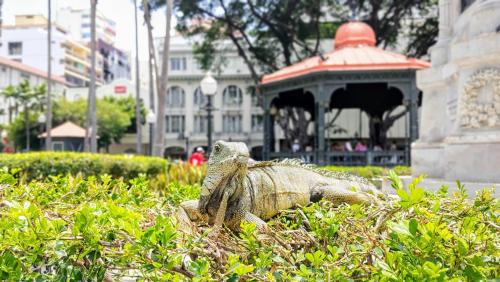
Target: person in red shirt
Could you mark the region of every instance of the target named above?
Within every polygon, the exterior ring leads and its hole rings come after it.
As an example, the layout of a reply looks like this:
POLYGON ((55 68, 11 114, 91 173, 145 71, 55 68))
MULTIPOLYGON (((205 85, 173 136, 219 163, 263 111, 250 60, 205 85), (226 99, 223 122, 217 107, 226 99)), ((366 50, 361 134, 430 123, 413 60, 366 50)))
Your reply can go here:
POLYGON ((202 147, 198 147, 194 153, 193 152, 189 159, 189 161, 188 159, 190 165, 196 166, 200 166, 204 164, 205 162, 204 151, 202 147))

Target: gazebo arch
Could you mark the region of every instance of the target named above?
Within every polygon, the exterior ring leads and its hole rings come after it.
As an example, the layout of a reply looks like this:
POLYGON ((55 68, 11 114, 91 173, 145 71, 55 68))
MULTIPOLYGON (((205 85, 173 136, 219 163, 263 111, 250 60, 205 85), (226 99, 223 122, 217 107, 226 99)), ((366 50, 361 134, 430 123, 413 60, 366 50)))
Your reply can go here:
MULTIPOLYGON (((287 93, 310 93, 313 97, 313 103, 308 104, 314 123, 314 141, 315 163, 322 164, 328 162, 325 145, 325 112, 335 107, 343 106, 362 109, 372 116, 380 116, 393 106, 404 106, 408 111, 409 121, 407 141, 406 162, 409 162, 409 143, 417 139, 418 129, 417 116, 419 95, 415 82, 416 70, 429 67, 429 63, 424 61, 410 58, 375 47, 375 35, 371 27, 362 22, 352 21, 339 27, 335 39, 335 48, 330 52, 320 56, 312 57, 293 65, 264 76, 259 87, 264 96, 264 139, 263 156, 265 160, 276 157, 289 157, 284 154, 272 153, 274 141, 274 118, 271 113, 272 105, 293 104, 287 93)), ((299 102, 302 107, 307 106, 299 102)))

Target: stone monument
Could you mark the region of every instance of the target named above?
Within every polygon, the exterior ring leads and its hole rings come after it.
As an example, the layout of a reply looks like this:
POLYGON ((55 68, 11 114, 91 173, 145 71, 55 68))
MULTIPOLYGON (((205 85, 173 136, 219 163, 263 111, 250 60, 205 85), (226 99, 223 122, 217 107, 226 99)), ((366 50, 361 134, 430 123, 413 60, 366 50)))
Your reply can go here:
POLYGON ((439 37, 437 43, 430 49, 432 67, 417 72, 417 86, 423 91, 420 132, 418 140, 412 144, 412 168, 414 176, 426 173, 429 178, 447 182, 462 181, 488 187, 485 183, 500 183, 500 0, 439 0, 439 37))

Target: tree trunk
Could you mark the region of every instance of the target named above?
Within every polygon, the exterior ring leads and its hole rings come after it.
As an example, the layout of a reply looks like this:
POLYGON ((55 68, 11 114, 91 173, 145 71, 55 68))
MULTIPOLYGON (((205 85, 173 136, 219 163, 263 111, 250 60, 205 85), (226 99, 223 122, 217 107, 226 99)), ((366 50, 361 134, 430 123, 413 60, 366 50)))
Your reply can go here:
POLYGON ((52 105, 51 96, 52 90, 51 75, 52 71, 51 64, 52 58, 51 54, 52 28, 51 20, 52 22, 51 9, 51 0, 48 0, 48 10, 47 33, 47 46, 48 50, 47 63, 47 85, 46 102, 47 106, 46 113, 46 128, 45 149, 47 151, 52 149, 52 139, 51 135, 52 125, 52 105))
POLYGON ((139 70, 138 37, 138 28, 137 5, 137 0, 134 0, 134 7, 135 29, 135 37, 136 69, 136 73, 135 71, 136 79, 136 103, 135 107, 136 125, 136 154, 141 156, 142 152, 142 134, 141 115, 140 92, 140 83, 139 70))
POLYGON ((93 153, 97 153, 97 124, 96 101, 96 91, 95 87, 96 81, 96 44, 96 12, 97 0, 91 0, 91 62, 90 85, 89 89, 90 101, 89 109, 91 110, 90 115, 91 136, 90 141, 90 151, 93 153))
POLYGON ((162 59, 161 74, 160 81, 157 80, 157 91, 158 101, 157 128, 155 138, 154 155, 162 158, 165 145, 165 136, 166 132, 165 123, 165 111, 166 93, 168 81, 168 69, 169 65, 168 63, 169 57, 170 37, 171 21, 173 2, 172 0, 166 0, 166 26, 164 42, 163 47, 162 59))
MULTIPOLYGON (((148 35, 148 52, 149 82, 149 107, 151 112, 157 112, 155 108, 155 98, 154 94, 155 90, 155 81, 154 77, 156 77, 158 72, 157 71, 155 63, 156 62, 155 57, 156 57, 154 45, 152 32, 151 17, 148 2, 148 0, 142 0, 143 7, 144 11, 144 20, 146 24, 148 35)), ((154 136, 155 135, 154 128, 154 124, 149 124, 149 154, 153 156, 154 136)))
POLYGON ((30 140, 29 123, 29 117, 28 106, 26 103, 24 107, 25 125, 26 143, 26 152, 30 151, 30 140))

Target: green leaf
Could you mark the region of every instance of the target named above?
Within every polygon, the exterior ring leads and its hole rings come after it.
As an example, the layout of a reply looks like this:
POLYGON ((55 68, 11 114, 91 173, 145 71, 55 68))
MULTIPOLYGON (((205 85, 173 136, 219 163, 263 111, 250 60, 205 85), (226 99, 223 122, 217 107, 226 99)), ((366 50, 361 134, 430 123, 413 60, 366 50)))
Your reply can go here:
POLYGON ((410 218, 409 225, 409 232, 414 236, 416 236, 418 227, 418 221, 416 219, 412 218, 411 220, 410 218))
POLYGON ((469 250, 469 247, 467 243, 464 239, 460 238, 457 239, 459 254, 462 256, 466 256, 469 250))

